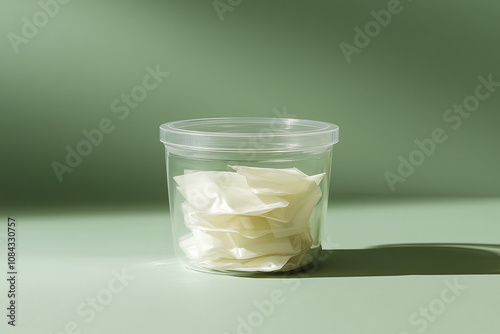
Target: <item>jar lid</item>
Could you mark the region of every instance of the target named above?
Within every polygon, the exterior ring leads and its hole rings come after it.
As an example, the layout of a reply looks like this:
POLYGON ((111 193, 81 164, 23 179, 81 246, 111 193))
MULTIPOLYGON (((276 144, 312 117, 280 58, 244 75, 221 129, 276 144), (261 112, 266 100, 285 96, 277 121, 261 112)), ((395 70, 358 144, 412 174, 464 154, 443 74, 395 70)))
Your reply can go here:
POLYGON ((189 149, 200 150, 233 151, 267 151, 271 152, 288 151, 298 151, 306 149, 330 146, 338 142, 339 132, 339 126, 330 123, 310 120, 283 118, 237 117, 227 117, 225 118, 211 118, 184 120, 165 123, 160 126, 160 140, 167 146, 189 149))

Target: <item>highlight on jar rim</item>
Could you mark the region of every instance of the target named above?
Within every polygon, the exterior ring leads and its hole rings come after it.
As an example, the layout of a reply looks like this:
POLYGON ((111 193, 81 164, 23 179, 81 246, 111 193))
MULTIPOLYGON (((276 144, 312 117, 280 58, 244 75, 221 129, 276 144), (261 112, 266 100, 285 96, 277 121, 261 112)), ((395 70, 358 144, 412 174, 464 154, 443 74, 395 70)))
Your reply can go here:
POLYGON ((332 147, 338 140, 338 126, 323 122, 297 119, 263 118, 214 118, 186 120, 162 124, 160 128, 160 139, 165 145, 171 222, 176 256, 190 269, 223 273, 276 272, 288 271, 308 266, 321 252, 321 232, 326 214, 330 177, 332 147))

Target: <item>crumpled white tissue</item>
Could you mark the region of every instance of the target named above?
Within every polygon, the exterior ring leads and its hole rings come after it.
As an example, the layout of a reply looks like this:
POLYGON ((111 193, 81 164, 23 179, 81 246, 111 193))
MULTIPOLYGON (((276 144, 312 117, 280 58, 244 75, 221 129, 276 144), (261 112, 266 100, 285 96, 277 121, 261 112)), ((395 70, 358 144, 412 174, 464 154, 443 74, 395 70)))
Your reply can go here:
POLYGON ((192 231, 180 239, 180 246, 192 263, 198 266, 216 270, 267 271, 291 270, 301 266, 304 255, 312 247, 312 238, 310 232, 310 217, 322 194, 319 184, 325 173, 309 176, 295 168, 280 169, 239 166, 230 166, 236 172, 202 171, 185 171, 184 175, 174 177, 180 192, 186 200, 182 204, 185 225, 192 231))

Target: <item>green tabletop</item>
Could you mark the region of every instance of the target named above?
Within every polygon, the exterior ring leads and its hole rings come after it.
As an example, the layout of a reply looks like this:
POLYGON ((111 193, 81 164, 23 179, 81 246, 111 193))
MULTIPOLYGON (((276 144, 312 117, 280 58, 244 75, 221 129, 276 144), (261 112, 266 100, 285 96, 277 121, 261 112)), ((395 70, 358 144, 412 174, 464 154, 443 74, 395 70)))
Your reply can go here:
MULTIPOLYGON (((83 207, 60 211, 19 209, 9 213, 17 222, 17 301, 16 328, 8 325, 4 314, 1 333, 254 333, 409 333, 500 333, 500 198, 333 198, 323 234, 325 249, 316 270, 290 276, 238 277, 201 273, 184 269, 173 256, 167 206, 105 209, 83 207)), ((6 264, 7 222, 6 218, 0 230, 1 256, 6 264)), ((6 315, 8 282, 2 279, 3 308, 6 315)))

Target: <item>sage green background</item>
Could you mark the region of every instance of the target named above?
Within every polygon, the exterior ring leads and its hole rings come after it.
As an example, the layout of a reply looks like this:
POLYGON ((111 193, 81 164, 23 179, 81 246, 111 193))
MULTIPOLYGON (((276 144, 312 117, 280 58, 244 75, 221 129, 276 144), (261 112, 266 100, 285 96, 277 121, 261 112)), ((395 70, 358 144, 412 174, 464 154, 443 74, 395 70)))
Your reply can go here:
POLYGON ((164 152, 157 135, 160 123, 189 118, 229 116, 256 116, 275 117, 274 109, 295 117, 337 123, 341 128, 340 143, 335 146, 332 190, 335 195, 449 195, 500 196, 499 120, 500 88, 454 132, 443 120, 444 111, 474 92, 479 74, 500 81, 499 1, 401 1, 402 11, 348 64, 338 45, 342 42, 353 44, 355 26, 363 27, 373 19, 369 12, 387 8, 387 1, 244 1, 226 13, 222 22, 211 1, 72 1, 60 7, 58 13, 15 53, 7 36, 10 32, 21 34, 24 16, 30 19, 41 8, 37 1, 2 0, 0 4, 0 90, 2 171, 1 200, 4 204, 39 205, 62 203, 114 203, 164 202, 166 198, 164 152), (391 192, 384 177, 384 171, 397 172, 399 154, 407 157, 416 147, 413 140, 427 138, 436 127, 443 128, 448 137, 413 175, 391 192), (116 127, 60 184, 51 166, 54 161, 64 162, 67 144, 74 148, 84 138, 80 131, 94 129, 102 118, 110 118, 116 127), (124 121, 111 111, 110 103, 142 82, 147 66, 157 66, 170 74, 124 121))

